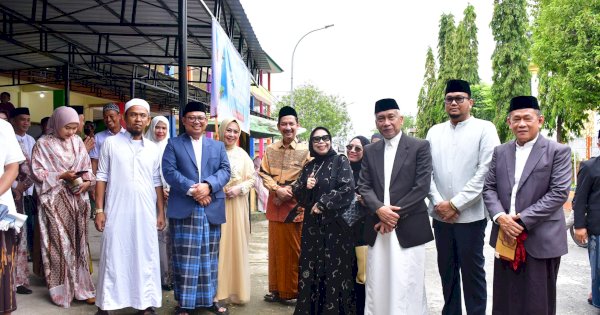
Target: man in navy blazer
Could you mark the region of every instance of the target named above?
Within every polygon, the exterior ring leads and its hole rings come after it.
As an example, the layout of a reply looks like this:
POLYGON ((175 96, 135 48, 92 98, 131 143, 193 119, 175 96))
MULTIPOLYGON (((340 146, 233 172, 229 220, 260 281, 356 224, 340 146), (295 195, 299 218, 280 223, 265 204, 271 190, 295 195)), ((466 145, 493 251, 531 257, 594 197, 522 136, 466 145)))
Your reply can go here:
POLYGON ((214 299, 216 294, 217 282, 218 256, 221 224, 225 222, 225 194, 222 189, 230 179, 230 166, 223 143, 203 136, 208 122, 205 105, 198 102, 191 102, 186 105, 182 117, 186 132, 177 137, 169 139, 163 154, 162 166, 164 179, 171 186, 168 202, 167 214, 172 242, 173 263, 174 295, 179 304, 178 314, 190 314, 195 308, 203 308, 215 313, 226 314, 227 309, 219 305, 214 299))
POLYGON ((494 222, 489 243, 495 248, 500 230, 507 236, 501 242, 518 242, 514 263, 496 257, 494 264, 493 298, 492 315, 546 314, 556 314, 556 283, 561 256, 567 253, 567 242, 565 230, 565 220, 562 208, 567 199, 571 183, 571 151, 568 146, 546 139, 539 131, 544 121, 536 98, 531 96, 518 96, 511 100, 507 122, 515 135, 516 139, 495 148, 484 186, 483 197, 490 216, 494 222))

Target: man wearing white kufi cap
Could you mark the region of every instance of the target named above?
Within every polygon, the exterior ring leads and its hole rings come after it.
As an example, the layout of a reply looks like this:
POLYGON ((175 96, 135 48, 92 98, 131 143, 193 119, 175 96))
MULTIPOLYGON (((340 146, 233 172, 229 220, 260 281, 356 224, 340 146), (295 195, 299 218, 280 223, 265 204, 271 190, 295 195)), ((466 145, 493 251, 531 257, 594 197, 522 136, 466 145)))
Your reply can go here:
POLYGON ((127 131, 106 139, 101 149, 97 174, 96 199, 96 228, 103 233, 97 291, 98 314, 106 314, 110 310, 132 307, 144 314, 155 314, 154 308, 161 306, 161 285, 157 229, 162 230, 165 226, 165 218, 163 206, 163 193, 160 172, 159 149, 153 142, 143 138, 143 132, 149 121, 150 106, 145 100, 134 98, 125 104, 124 117, 127 131))

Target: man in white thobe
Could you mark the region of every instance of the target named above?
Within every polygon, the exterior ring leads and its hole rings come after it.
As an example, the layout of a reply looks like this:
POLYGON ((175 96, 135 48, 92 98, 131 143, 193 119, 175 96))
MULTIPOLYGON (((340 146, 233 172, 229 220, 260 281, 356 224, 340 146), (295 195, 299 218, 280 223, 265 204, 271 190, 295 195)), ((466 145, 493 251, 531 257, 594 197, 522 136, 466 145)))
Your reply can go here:
POLYGON ((153 142, 143 138, 143 131, 149 122, 149 105, 146 101, 134 98, 125 104, 125 116, 127 131, 106 139, 101 150, 97 174, 96 228, 103 233, 98 279, 96 304, 99 308, 98 314, 108 314, 107 311, 129 307, 141 310, 143 314, 155 314, 154 308, 160 307, 162 298, 161 287, 159 253, 157 229, 162 230, 165 226, 165 216, 163 206, 163 193, 160 172, 159 148, 153 142))
POLYGON ((432 169, 430 148, 427 141, 414 138, 401 132, 403 117, 395 100, 391 99, 383 99, 376 102, 375 107, 376 125, 384 140, 365 147, 361 170, 358 183, 359 191, 370 213, 365 219, 365 240, 369 245, 367 265, 365 314, 372 315, 388 314, 401 315, 418 315, 427 313, 427 308, 424 279, 425 275, 425 244, 433 239, 425 199, 429 190, 432 169))

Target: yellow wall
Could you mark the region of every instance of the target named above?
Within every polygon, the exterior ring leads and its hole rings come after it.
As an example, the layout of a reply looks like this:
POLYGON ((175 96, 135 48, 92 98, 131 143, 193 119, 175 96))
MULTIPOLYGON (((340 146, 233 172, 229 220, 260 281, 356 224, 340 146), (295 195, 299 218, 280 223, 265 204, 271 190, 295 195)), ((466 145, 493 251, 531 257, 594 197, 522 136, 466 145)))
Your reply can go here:
MULTIPOLYGON (((30 85, 26 86, 13 86, 0 88, 0 92, 8 91, 11 95, 11 102, 17 107, 27 107, 30 109, 31 121, 35 123, 39 123, 41 119, 51 115, 53 111, 53 95, 52 88, 46 87, 39 85, 30 85), (41 98, 39 92, 44 91, 45 97, 41 98)), ((83 105, 86 107, 84 112, 86 120, 93 120, 93 114, 91 109, 86 105, 93 104, 103 104, 111 102, 111 100, 95 97, 73 92, 70 92, 70 104, 75 105, 83 105)), ((12 79, 0 76, 0 85, 5 85, 12 84, 12 79)))

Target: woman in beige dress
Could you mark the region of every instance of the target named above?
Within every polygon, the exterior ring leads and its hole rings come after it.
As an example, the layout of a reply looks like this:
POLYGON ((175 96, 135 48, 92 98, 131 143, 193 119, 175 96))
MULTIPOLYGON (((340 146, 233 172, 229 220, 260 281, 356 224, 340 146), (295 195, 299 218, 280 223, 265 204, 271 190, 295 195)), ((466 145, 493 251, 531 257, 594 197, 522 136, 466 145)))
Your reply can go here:
POLYGON ((244 304, 250 300, 250 276, 248 251, 250 230, 248 194, 254 183, 254 171, 253 162, 245 151, 237 146, 241 130, 238 122, 234 119, 225 119, 219 127, 219 138, 225 145, 231 169, 231 177, 224 189, 226 196, 226 223, 222 224, 219 254, 217 300, 227 300, 236 304, 244 304))

